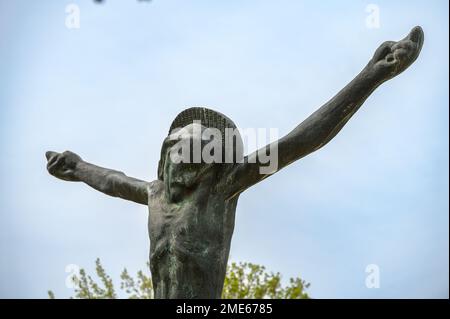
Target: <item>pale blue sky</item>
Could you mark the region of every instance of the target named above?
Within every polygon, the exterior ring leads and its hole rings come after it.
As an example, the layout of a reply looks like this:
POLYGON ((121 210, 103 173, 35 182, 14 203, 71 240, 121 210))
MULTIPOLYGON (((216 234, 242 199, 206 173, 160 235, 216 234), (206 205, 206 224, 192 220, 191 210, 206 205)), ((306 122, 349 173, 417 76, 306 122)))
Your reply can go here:
POLYGON ((0 297, 46 298, 46 290, 53 289, 58 297, 68 297, 74 292, 65 286, 65 265, 76 264, 92 271, 95 258, 99 256, 115 278, 125 265, 131 272, 145 267, 149 248, 146 207, 105 196, 81 184, 63 182, 46 174, 44 151, 72 149, 88 161, 148 180, 155 179, 161 143, 175 114, 190 106, 207 106, 225 113, 241 127, 277 127, 283 136, 337 92, 363 68, 381 42, 402 39, 414 25, 422 25, 426 37, 421 56, 411 68, 376 91, 343 130, 327 147, 293 164, 240 196, 230 260, 259 263, 288 277, 299 276, 311 283, 310 294, 316 298, 440 298, 449 296, 448 103, 448 1, 373 1, 380 7, 380 29, 366 28, 366 1, 195 1, 155 0, 148 4, 132 0, 109 0, 102 6, 89 1, 0 1, 0 175, 0 297), (65 27, 65 5, 76 2, 81 10, 80 29, 70 30, 65 27), (381 273, 379 290, 365 287, 365 266, 377 263, 381 273))

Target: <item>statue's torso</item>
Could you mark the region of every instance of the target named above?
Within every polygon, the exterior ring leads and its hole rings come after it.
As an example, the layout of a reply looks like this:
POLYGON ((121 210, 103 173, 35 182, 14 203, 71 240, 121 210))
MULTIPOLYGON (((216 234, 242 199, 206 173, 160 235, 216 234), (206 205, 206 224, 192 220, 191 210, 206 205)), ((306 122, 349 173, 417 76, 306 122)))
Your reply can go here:
POLYGON ((235 211, 238 198, 226 199, 223 193, 217 192, 211 192, 208 188, 197 190, 188 198, 178 203, 171 203, 167 200, 162 181, 154 181, 149 188, 149 221, 148 225, 150 240, 150 263, 156 298, 209 298, 213 296, 220 299, 234 226, 235 211))

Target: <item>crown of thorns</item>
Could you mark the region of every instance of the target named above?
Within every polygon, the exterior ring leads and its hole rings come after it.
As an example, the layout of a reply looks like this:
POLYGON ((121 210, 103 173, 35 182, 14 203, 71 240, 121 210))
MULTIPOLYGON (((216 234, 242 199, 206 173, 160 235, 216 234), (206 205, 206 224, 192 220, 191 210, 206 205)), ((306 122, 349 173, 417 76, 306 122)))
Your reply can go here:
POLYGON ((221 113, 207 108, 201 107, 193 107, 185 110, 178 114, 172 123, 170 127, 169 134, 171 134, 173 130, 181 128, 198 121, 200 122, 200 124, 208 128, 214 128, 218 129, 221 133, 223 139, 225 136, 225 129, 228 128, 235 129, 237 128, 233 121, 221 113))

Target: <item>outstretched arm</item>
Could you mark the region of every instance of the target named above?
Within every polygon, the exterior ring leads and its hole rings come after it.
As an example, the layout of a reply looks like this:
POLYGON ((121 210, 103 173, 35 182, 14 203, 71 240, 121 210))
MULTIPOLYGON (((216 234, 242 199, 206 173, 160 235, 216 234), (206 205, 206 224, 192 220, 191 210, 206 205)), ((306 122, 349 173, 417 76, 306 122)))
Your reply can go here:
POLYGON ((415 27, 404 39, 398 42, 388 41, 382 44, 376 51, 373 57, 366 66, 350 83, 328 102, 316 111, 287 135, 275 142, 245 157, 244 162, 235 165, 231 176, 234 187, 231 196, 235 195, 267 177, 289 164, 317 150, 326 144, 337 134, 375 89, 384 82, 401 73, 415 61, 421 50, 424 38, 423 32, 420 27, 415 27), (266 154, 277 149, 278 151, 278 164, 275 170, 267 174, 261 174, 260 154, 266 154))
POLYGON ((60 179, 68 181, 81 181, 87 184, 93 188, 108 195, 136 202, 142 204, 147 205, 147 187, 148 183, 128 176, 121 172, 104 168, 85 162, 77 154, 67 151, 63 153, 47 152, 46 157, 48 161, 47 168, 50 174, 60 179))

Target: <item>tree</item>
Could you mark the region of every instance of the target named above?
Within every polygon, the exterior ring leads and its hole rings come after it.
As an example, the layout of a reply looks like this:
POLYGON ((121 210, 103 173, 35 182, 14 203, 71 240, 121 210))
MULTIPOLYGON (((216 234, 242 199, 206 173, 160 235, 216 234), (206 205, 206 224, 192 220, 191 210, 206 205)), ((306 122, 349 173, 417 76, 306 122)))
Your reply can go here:
POLYGON ((290 278, 288 286, 283 287, 281 283, 281 273, 267 272, 264 266, 250 263, 231 263, 228 268, 224 283, 222 298, 227 299, 259 299, 263 298, 282 299, 308 299, 309 297, 305 290, 311 285, 299 278, 290 278))
MULTIPOLYGON (((285 299, 308 299, 309 295, 304 291, 311 285, 299 278, 290 278, 288 285, 283 287, 281 283, 281 273, 267 272, 264 266, 250 263, 236 263, 232 262, 228 267, 222 294, 222 299, 257 299, 262 298, 285 299)), ((100 283, 96 282, 84 269, 81 269, 78 274, 72 277, 73 282, 75 285, 75 295, 70 298, 79 299, 116 299, 117 296, 113 281, 107 273, 101 263, 100 259, 96 259, 96 275, 100 283)), ((153 290, 151 278, 142 271, 138 271, 135 278, 132 278, 125 267, 120 276, 120 289, 125 292, 128 299, 153 299, 153 290)), ((54 300, 55 296, 52 291, 48 291, 49 298, 54 300)))

